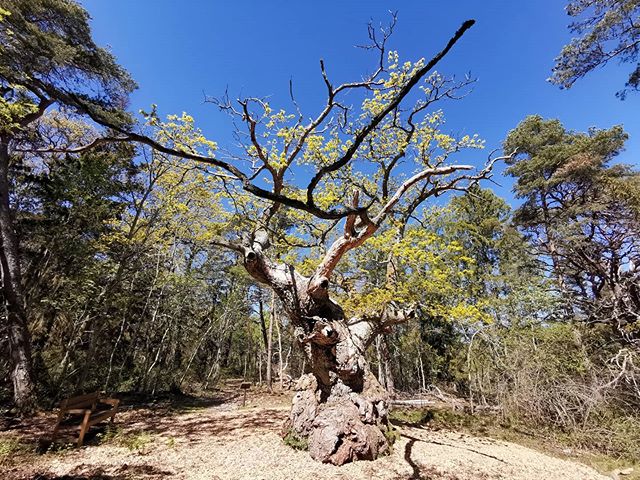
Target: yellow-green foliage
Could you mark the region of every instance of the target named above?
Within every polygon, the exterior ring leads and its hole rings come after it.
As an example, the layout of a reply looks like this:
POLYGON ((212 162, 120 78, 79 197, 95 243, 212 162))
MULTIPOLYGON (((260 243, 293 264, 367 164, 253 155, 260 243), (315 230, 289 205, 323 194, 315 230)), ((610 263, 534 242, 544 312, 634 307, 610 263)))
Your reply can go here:
MULTIPOLYGON (((4 133, 19 129, 21 119, 37 110, 37 106, 26 96, 20 96, 14 101, 9 101, 0 95, 0 132, 4 133)), ((16 90, 21 91, 18 88, 16 90)))
POLYGON ((474 322, 478 321, 487 322, 491 320, 483 312, 481 303, 472 304, 467 302, 460 287, 464 280, 472 276, 474 269, 474 259, 468 256, 461 245, 438 234, 434 220, 445 213, 444 209, 432 208, 423 216, 425 222, 434 221, 431 228, 425 228, 423 224, 413 224, 407 227, 402 238, 398 238, 397 229, 390 228, 370 239, 366 245, 354 254, 355 260, 350 269, 359 269, 358 274, 365 278, 369 277, 369 281, 361 284, 360 288, 344 299, 344 305, 350 313, 380 311, 382 307, 392 300, 404 304, 420 304, 426 315, 444 317, 452 321, 474 322), (376 279, 371 278, 371 259, 377 259, 388 267, 376 279), (387 265, 391 258, 392 268, 387 265))
MULTIPOLYGON (((360 106, 356 106, 346 125, 328 121, 310 130, 301 116, 273 106, 264 100, 250 99, 237 111, 239 119, 247 123, 248 139, 241 156, 252 162, 255 168, 261 167, 255 183, 271 184, 275 175, 283 181, 282 193, 293 199, 306 200, 306 191, 297 174, 336 162, 352 144, 352 136, 344 132, 357 132, 369 123, 372 115, 384 110, 411 76, 424 65, 424 59, 401 63, 397 52, 391 52, 387 59, 387 69, 382 73, 376 87, 368 90, 360 106)), ((382 120, 356 152, 352 161, 338 171, 326 176, 315 189, 314 202, 320 208, 328 210, 349 204, 354 187, 373 196, 380 196, 380 185, 388 160, 403 151, 402 172, 394 173, 388 186, 394 190, 403 178, 429 166, 443 165, 450 154, 466 149, 484 148, 484 143, 475 135, 463 135, 456 137, 444 132, 444 114, 441 109, 422 108, 429 100, 433 86, 445 80, 439 73, 434 72, 420 83, 422 92, 414 107, 419 114, 411 119, 416 131, 409 138, 403 129, 398 127, 397 118, 391 116, 382 120)), ((162 121, 154 104, 150 112, 142 112, 157 141, 176 150, 212 157, 217 154, 217 144, 206 137, 189 114, 171 115, 162 121)), ((247 220, 256 220, 256 212, 264 208, 265 202, 242 193, 241 185, 233 182, 222 184, 213 180, 217 175, 228 176, 230 173, 208 166, 204 180, 214 182, 204 188, 221 194, 213 199, 219 206, 219 215, 228 215, 225 220, 232 230, 242 230, 242 226, 247 220)), ((330 223, 316 219, 304 212, 280 209, 286 227, 280 232, 289 244, 314 241, 330 223)), ((188 179, 185 184, 196 185, 188 179)), ((232 162, 242 168, 243 164, 232 162)))

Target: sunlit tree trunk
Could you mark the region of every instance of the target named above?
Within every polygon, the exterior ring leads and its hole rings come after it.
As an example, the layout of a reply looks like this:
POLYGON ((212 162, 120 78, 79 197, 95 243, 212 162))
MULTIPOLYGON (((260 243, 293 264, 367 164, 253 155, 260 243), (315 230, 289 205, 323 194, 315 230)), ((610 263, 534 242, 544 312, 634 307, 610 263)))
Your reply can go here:
POLYGON ((279 299, 294 328, 295 337, 307 359, 305 372, 298 381, 286 433, 308 441, 310 454, 314 459, 339 465, 358 459, 375 459, 389 447, 385 434, 388 428, 388 394, 371 371, 365 357, 365 351, 379 333, 388 332, 393 324, 402 322, 414 316, 414 312, 390 306, 378 315, 345 318, 342 308, 329 297, 329 276, 342 255, 351 248, 360 244, 365 239, 346 237, 336 240, 312 277, 302 276, 289 265, 272 263, 262 252, 268 240, 264 237, 254 239, 251 244, 242 247, 245 268, 258 281, 271 287, 279 299))

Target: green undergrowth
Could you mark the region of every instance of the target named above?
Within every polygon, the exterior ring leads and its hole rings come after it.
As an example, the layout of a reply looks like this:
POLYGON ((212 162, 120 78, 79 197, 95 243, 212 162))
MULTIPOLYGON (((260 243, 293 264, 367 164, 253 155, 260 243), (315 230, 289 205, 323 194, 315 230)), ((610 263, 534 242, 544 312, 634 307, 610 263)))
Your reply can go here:
POLYGON ((634 472, 621 478, 627 480, 640 480, 640 430, 633 425, 611 423, 597 431, 588 428, 571 430, 556 429, 548 427, 533 427, 504 418, 496 414, 472 414, 465 412, 439 408, 396 408, 389 415, 391 422, 399 426, 462 431, 477 436, 484 436, 520 444, 524 446, 556 456, 587 464, 604 474, 608 474, 617 469, 633 468, 634 472))
POLYGON ((308 450, 308 438, 301 438, 296 435, 292 430, 289 430, 283 439, 285 445, 289 446, 294 449, 298 450, 302 450, 304 451, 308 450))
POLYGON ((18 439, 14 438, 6 438, 4 439, 0 439, 0 463, 4 462, 7 459, 15 455, 34 453, 35 450, 33 446, 26 443, 22 442, 18 439))
POLYGON ((109 426, 104 433, 98 434, 101 443, 108 443, 128 448, 129 450, 139 452, 145 450, 154 440, 153 436, 145 432, 126 432, 120 427, 109 426))
POLYGON ((393 446, 400 437, 400 430, 396 427, 389 423, 387 426, 382 428, 383 433, 389 445, 393 446))

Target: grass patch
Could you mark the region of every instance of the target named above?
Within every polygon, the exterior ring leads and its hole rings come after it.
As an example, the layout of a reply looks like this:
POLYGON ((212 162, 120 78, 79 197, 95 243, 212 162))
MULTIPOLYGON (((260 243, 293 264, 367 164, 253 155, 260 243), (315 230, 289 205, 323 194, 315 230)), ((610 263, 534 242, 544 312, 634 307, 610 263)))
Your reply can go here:
POLYGON ((392 410, 389 415, 389 419, 394 422, 397 423, 410 426, 419 426, 429 422, 432 418, 433 414, 431 410, 416 408, 412 409, 406 408, 392 410))
POLYGON ((292 430, 289 430, 283 439, 284 443, 294 449, 304 451, 308 450, 308 438, 301 438, 296 435, 292 430))
POLYGON ((139 452, 143 450, 155 440, 152 435, 146 432, 126 433, 119 427, 109 426, 105 432, 98 435, 100 439, 101 443, 109 443, 128 448, 129 450, 139 452))
POLYGON ((3 438, 0 438, 0 467, 14 466, 30 462, 33 457, 38 453, 38 445, 34 443, 28 443, 17 438, 13 437, 7 437, 3 438))
POLYGON ((483 417, 470 415, 449 410, 428 408, 399 408, 391 411, 389 417, 392 422, 402 425, 417 427, 427 425, 431 428, 437 429, 441 428, 464 429, 468 429, 477 426, 484 427, 487 419, 483 417))
POLYGON ((28 444, 24 443, 19 440, 15 438, 9 438, 5 439, 0 439, 0 463, 11 456, 29 453, 33 453, 35 451, 34 447, 28 444))
POLYGON ((57 454, 62 455, 74 450, 76 448, 76 444, 72 442, 61 443, 59 442, 52 442, 50 443, 48 442, 43 445, 44 448, 38 450, 38 453, 57 454))
POLYGON ((96 437, 103 443, 111 443, 115 441, 125 435, 121 427, 108 423, 104 432, 96 433, 96 437))
POLYGON ((400 433, 399 429, 392 426, 393 425, 388 425, 387 427, 383 427, 382 431, 389 444, 389 445, 393 445, 400 437, 400 433))
POLYGON ((122 446, 126 447, 130 450, 139 452, 153 442, 153 436, 147 433, 143 432, 142 433, 130 434, 122 436, 118 439, 118 443, 122 446))
POLYGON ((579 458, 579 460, 604 474, 609 474, 615 470, 624 470, 629 468, 633 468, 632 472, 628 474, 619 476, 621 480, 640 480, 640 462, 636 460, 613 458, 609 456, 598 454, 579 458))

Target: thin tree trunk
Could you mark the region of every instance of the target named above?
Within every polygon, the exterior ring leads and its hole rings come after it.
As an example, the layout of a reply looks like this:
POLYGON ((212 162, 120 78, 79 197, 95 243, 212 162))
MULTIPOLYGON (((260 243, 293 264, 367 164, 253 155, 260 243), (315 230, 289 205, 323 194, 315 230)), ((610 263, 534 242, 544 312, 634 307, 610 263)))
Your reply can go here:
POLYGON ((213 376, 214 382, 217 378, 218 373, 220 366, 220 360, 221 348, 222 347, 218 346, 216 354, 216 358, 212 364, 210 369, 205 380, 204 389, 205 390, 209 389, 208 388, 211 377, 213 376), (215 375, 214 373, 215 370, 215 375))
MULTIPOLYGON (((381 384, 389 393, 392 398, 395 394, 395 384, 391 367, 391 361, 387 335, 378 335, 377 344, 379 355, 379 368, 382 372, 382 377, 384 380, 381 384)), ((397 282, 398 270, 397 261, 392 250, 388 256, 386 267, 386 288, 394 292, 397 288, 397 282)), ((395 239, 396 244, 400 242, 404 234, 403 228, 396 232, 395 239)))
POLYGON ((264 304, 261 292, 258 296, 259 316, 262 336, 263 338, 263 343, 266 351, 268 341, 267 336, 267 329, 265 317, 264 312, 264 304))
MULTIPOLYGON (((118 337, 117 337, 112 349, 109 360, 108 370, 104 385, 104 390, 107 391, 109 390, 109 384, 113 368, 113 363, 115 356, 116 351, 125 331, 127 317, 128 311, 128 307, 124 309, 120 326, 118 337)), ((133 290, 134 284, 137 276, 135 274, 130 282, 129 291, 129 296, 133 290)))
POLYGON ((421 349, 419 347, 418 352, 419 366, 419 370, 421 381, 421 391, 426 391, 426 382, 424 368, 421 349))
POLYGON ((229 366, 229 361, 232 348, 233 344, 233 339, 234 331, 232 328, 224 341, 222 346, 221 361, 221 365, 224 369, 229 366))
POLYGON ((14 402, 18 408, 24 411, 31 410, 35 405, 35 384, 30 345, 30 338, 21 279, 21 269, 19 257, 19 246, 10 211, 9 174, 9 160, 8 139, 4 135, 0 139, 0 262, 2 273, 2 287, 7 317, 7 329, 9 333, 9 355, 11 363, 11 372, 10 376, 13 384, 14 402))
POLYGON ((179 386, 182 387, 183 383, 192 363, 200 348, 214 326, 214 323, 212 319, 210 319, 210 325, 200 339, 191 356, 179 381, 179 386))
POLYGON ((243 380, 246 380, 247 378, 247 355, 246 353, 243 357, 243 380))
POLYGON ((573 304, 569 301, 570 291, 563 272, 561 266, 558 249, 555 240, 555 233, 552 231, 551 218, 547 201, 546 192, 540 195, 543 213, 543 226, 546 238, 547 248, 552 261, 552 271, 561 294, 564 298, 563 307, 568 318, 572 318, 575 314, 573 304))
POLYGON ((276 300, 275 293, 272 293, 271 310, 268 332, 267 339, 267 347, 266 351, 267 355, 266 376, 266 380, 268 388, 271 393, 272 389, 272 357, 273 331, 273 327, 275 319, 275 306, 276 300))
MULTIPOLYGON (((164 345, 164 341, 166 336, 170 329, 170 326, 167 326, 164 332, 157 349, 156 354, 152 363, 147 370, 145 375, 145 379, 143 379, 143 383, 145 389, 149 388, 151 381, 151 372, 158 362, 164 345)), ((154 385, 152 394, 155 393, 155 387, 154 385)))
POLYGON ((378 380, 383 388, 386 388, 385 369, 383 363, 384 362, 382 354, 382 336, 378 335, 376 339, 376 350, 378 365, 378 380))
POLYGON ((273 305, 273 312, 272 321, 274 321, 276 325, 278 344, 278 350, 279 372, 279 377, 280 389, 283 390, 284 388, 284 370, 283 366, 282 343, 282 339, 280 325, 280 321, 278 315, 276 311, 276 304, 274 300, 273 305))
POLYGON ((399 375, 398 377, 400 381, 400 390, 403 391, 407 388, 407 377, 405 374, 405 370, 404 368, 405 364, 403 361, 403 357, 404 356, 400 355, 397 357, 398 367, 398 371, 399 375))
POLYGON ((391 358, 388 337, 385 335, 381 335, 381 350, 382 362, 384 370, 384 374, 385 382, 384 386, 391 396, 395 396, 395 383, 392 370, 391 358))

